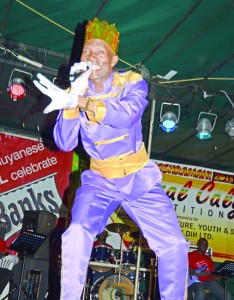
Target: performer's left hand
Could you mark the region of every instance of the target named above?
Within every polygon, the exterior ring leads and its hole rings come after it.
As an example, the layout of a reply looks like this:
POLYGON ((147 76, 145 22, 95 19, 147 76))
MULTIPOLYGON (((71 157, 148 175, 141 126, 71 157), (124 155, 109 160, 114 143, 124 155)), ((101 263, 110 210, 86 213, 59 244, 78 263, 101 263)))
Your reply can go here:
POLYGON ((81 95, 83 96, 88 86, 88 79, 92 71, 92 66, 91 62, 87 62, 89 61, 85 62, 75 63, 71 68, 70 72, 70 76, 71 78, 74 77, 74 81, 71 81, 71 93, 77 95, 81 95), (75 79, 75 74, 78 73, 83 72, 76 78, 75 79))

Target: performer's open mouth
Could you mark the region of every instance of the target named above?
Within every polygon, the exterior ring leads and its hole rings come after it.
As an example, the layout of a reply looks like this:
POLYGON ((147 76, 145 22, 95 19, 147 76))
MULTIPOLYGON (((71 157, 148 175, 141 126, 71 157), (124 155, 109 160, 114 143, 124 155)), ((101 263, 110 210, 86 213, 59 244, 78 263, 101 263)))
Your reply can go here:
POLYGON ((96 65, 92 65, 92 70, 98 70, 102 67, 96 65))

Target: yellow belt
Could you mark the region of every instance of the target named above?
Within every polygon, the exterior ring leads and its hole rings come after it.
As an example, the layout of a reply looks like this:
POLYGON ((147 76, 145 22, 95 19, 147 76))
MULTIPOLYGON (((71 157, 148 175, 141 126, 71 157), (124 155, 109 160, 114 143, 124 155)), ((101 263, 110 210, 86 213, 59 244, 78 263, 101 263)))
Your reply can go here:
POLYGON ((92 158, 91 159, 90 165, 90 169, 99 173, 104 177, 107 178, 121 178, 138 171, 145 166, 149 159, 148 155, 145 148, 144 144, 143 144, 139 151, 130 155, 127 153, 120 156, 111 157, 104 160, 99 160, 92 158))

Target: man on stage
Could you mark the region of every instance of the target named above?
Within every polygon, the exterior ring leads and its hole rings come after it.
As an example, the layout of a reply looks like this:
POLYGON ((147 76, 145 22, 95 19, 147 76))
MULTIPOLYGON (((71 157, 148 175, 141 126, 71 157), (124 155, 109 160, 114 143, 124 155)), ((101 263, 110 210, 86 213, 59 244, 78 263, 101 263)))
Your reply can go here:
POLYGON ((44 113, 48 113, 56 109, 60 109, 54 129, 54 138, 57 145, 62 151, 72 151, 78 144, 78 135, 80 134, 84 148, 91 158, 89 170, 84 171, 81 178, 82 184, 77 191, 72 211, 72 220, 69 227, 62 236, 62 282, 61 299, 66 300, 80 300, 84 285, 86 272, 95 237, 104 230, 109 217, 120 204, 126 212, 140 228, 150 247, 154 251, 158 258, 159 285, 161 300, 186 300, 187 271, 188 273, 187 258, 188 246, 179 226, 173 205, 160 185, 162 176, 157 164, 149 159, 142 137, 142 116, 147 105, 148 86, 140 74, 130 71, 121 73, 112 71, 118 60, 117 54, 119 41, 119 33, 114 24, 109 24, 105 21, 99 21, 96 17, 93 21, 89 21, 86 28, 85 42, 80 63, 76 63, 71 69, 72 81, 69 93, 58 88, 42 75, 38 75, 39 81, 34 81, 35 85, 52 100, 44 113))

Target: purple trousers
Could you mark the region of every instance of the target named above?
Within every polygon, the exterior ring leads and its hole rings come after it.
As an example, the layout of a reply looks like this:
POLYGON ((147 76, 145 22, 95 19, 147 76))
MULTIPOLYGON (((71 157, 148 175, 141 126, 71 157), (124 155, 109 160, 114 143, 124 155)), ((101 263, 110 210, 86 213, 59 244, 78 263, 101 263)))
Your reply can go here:
POLYGON ((90 184, 83 184, 77 191, 75 200, 72 211, 72 220, 69 227, 62 236, 62 267, 61 290, 61 299, 66 300, 80 300, 86 278, 86 274, 92 249, 93 242, 97 234, 103 231, 106 225, 108 218, 117 207, 121 204, 125 211, 134 221, 139 227, 143 235, 147 240, 150 247, 155 253, 158 259, 158 277, 161 300, 182 300, 186 299, 188 262, 187 263, 188 251, 188 245, 182 233, 178 223, 173 204, 159 184, 154 185, 150 191, 139 198, 133 200, 127 199, 119 190, 111 188, 106 185, 95 186, 90 184))

